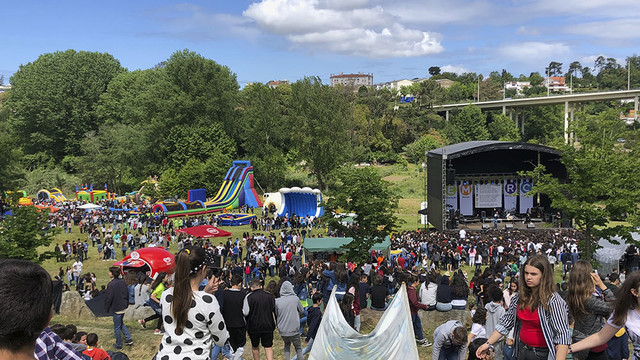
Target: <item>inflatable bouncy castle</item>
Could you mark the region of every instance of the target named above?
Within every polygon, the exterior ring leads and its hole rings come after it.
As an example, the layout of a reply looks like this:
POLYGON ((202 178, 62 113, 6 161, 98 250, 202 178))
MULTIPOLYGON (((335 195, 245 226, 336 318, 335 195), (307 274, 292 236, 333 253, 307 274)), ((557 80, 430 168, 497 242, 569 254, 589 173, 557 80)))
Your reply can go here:
POLYGON ((278 216, 291 216, 295 214, 300 217, 304 217, 308 216, 315 218, 322 216, 324 212, 322 205, 322 195, 320 190, 307 187, 302 188, 296 187, 291 188, 281 188, 277 193, 264 193, 264 208, 270 212, 274 212, 278 216))
POLYGON ((153 212, 164 212, 167 216, 171 217, 206 214, 226 210, 231 210, 246 205, 250 207, 261 207, 262 203, 254 188, 253 173, 253 168, 249 161, 233 161, 232 166, 228 171, 219 190, 214 198, 206 202, 206 191, 202 189, 189 190, 188 202, 160 202, 155 204, 153 208, 153 212))

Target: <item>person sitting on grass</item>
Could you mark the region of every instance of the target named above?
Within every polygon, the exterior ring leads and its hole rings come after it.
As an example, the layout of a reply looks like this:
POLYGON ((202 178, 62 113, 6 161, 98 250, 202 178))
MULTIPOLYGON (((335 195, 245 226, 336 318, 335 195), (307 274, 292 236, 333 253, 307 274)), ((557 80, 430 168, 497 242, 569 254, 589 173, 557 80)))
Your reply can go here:
POLYGON ((87 334, 87 349, 82 354, 88 355, 91 359, 96 360, 110 360, 110 357, 104 349, 98 347, 98 335, 94 333, 87 334))

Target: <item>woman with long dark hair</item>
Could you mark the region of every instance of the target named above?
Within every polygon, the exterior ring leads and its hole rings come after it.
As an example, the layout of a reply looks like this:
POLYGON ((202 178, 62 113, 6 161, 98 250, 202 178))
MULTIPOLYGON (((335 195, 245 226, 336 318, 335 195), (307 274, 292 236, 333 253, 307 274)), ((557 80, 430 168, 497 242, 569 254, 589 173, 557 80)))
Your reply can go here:
MULTIPOLYGON (((579 260, 573 266, 570 272, 568 284, 568 292, 567 301, 570 313, 575 320, 573 336, 573 340, 580 340, 599 331, 613 310, 613 303, 609 302, 605 302, 602 298, 594 295, 596 288, 600 289, 608 300, 613 300, 614 298, 612 291, 608 289, 597 274, 593 272, 593 268, 591 264, 584 260, 579 260)), ((581 360, 608 360, 608 359, 605 345, 583 352, 574 354, 574 359, 581 360)))
POLYGON ((176 255, 175 286, 162 294, 161 300, 165 333, 155 359, 209 359, 212 344, 223 346, 229 336, 217 299, 212 294, 217 288, 217 283, 210 281, 202 292, 198 290, 200 284, 205 279, 207 272, 207 264, 212 263, 213 259, 208 258, 204 249, 200 247, 188 246, 176 255))
POLYGON ((490 348, 513 328, 516 340, 514 356, 519 360, 554 359, 565 359, 571 339, 568 320, 568 308, 566 303, 555 290, 553 275, 553 270, 547 258, 541 255, 528 257, 521 269, 519 292, 511 300, 510 307, 500 321, 485 345, 481 346, 476 353, 478 357, 490 348))
POLYGON ((451 302, 452 308, 458 310, 465 310, 467 306, 467 301, 469 294, 469 287, 461 270, 455 272, 453 276, 452 286, 453 288, 453 297, 451 302))

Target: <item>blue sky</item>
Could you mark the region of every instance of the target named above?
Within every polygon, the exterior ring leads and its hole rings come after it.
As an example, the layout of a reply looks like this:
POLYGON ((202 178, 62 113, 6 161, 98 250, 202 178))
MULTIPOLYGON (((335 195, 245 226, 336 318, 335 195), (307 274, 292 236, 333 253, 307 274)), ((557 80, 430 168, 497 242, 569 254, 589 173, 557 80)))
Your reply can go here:
POLYGON ((564 71, 573 60, 591 67, 596 56, 615 57, 623 66, 627 56, 637 54, 640 47, 640 0, 502 0, 412 0, 219 0, 183 2, 142 0, 98 2, 92 1, 27 1, 6 0, 2 6, 2 35, 0 39, 0 74, 5 76, 5 84, 20 65, 36 60, 40 54, 70 49, 110 53, 130 70, 149 68, 166 59, 175 51, 187 48, 228 67, 235 73, 241 86, 247 83, 286 79, 294 81, 305 76, 319 76, 327 84, 330 74, 363 72, 373 74, 375 83, 405 78, 426 77, 429 66, 439 66, 447 71, 487 73, 504 68, 515 75, 537 71, 542 73, 550 61, 564 62, 564 71))

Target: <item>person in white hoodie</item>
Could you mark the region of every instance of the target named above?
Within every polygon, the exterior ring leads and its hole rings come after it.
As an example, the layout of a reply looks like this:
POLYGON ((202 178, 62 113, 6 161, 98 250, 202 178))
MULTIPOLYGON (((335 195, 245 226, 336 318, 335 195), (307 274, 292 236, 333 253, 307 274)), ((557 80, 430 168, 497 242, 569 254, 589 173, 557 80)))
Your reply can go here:
POLYGON ((420 288, 420 302, 428 307, 425 311, 432 311, 436 309, 436 299, 437 285, 435 282, 435 276, 433 273, 429 273, 426 278, 425 282, 423 282, 420 288))
POLYGON ((290 360, 290 345, 293 344, 297 354, 297 359, 302 359, 302 350, 300 334, 300 317, 303 313, 304 309, 298 297, 295 293, 292 284, 288 281, 284 281, 280 289, 280 297, 276 299, 276 313, 277 327, 284 342, 284 350, 285 360, 290 360))

